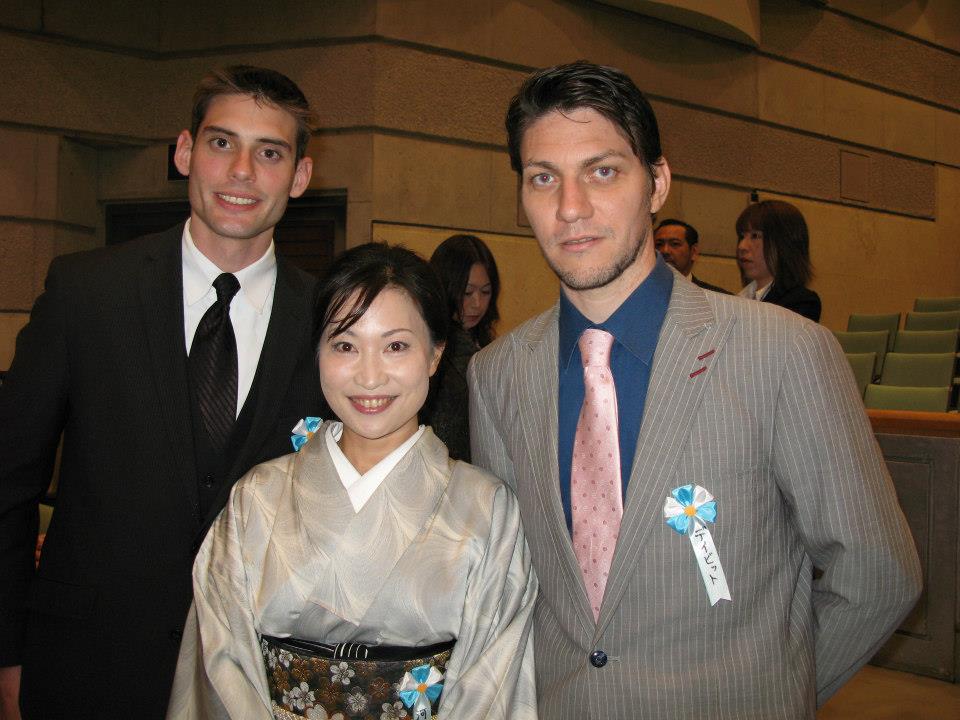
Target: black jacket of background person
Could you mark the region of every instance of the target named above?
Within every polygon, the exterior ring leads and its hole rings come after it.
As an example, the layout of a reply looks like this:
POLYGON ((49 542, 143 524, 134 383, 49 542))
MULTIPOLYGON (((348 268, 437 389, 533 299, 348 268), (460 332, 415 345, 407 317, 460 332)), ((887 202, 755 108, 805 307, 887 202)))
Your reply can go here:
POLYGON ((200 468, 194 437, 184 338, 181 250, 182 226, 118 246, 56 258, 51 264, 44 293, 37 299, 29 322, 18 337, 15 357, 0 396, 0 666, 22 663, 21 704, 26 718, 164 717, 184 621, 192 598, 191 571, 195 552, 235 481, 251 466, 293 450, 288 436, 298 419, 319 410, 319 387, 310 344, 314 279, 278 257, 276 289, 268 329, 251 390, 222 465, 213 478, 200 468), (36 574, 34 568, 38 500, 46 490, 61 429, 64 436, 56 507, 36 574), (201 512, 203 492, 208 510, 201 512))
POLYGON ((768 302, 783 307, 815 322, 819 322, 821 314, 821 301, 817 293, 802 285, 789 288, 780 288, 775 280, 773 285, 763 298, 763 302, 768 302))
POLYGON ((730 291, 701 280, 691 274, 690 279, 694 284, 702 288, 723 294, 729 295, 733 294, 730 291))

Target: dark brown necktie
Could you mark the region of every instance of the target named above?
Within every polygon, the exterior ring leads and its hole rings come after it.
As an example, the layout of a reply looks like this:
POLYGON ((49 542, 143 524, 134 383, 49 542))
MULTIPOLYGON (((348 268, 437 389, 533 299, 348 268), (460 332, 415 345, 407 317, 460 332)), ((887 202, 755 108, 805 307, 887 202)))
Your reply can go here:
POLYGON ((238 383, 238 364, 236 342, 229 312, 231 301, 241 286, 233 274, 223 273, 214 280, 213 285, 217 293, 217 300, 203 315, 195 333, 188 362, 190 376, 203 424, 216 451, 221 453, 225 449, 236 418, 238 383))

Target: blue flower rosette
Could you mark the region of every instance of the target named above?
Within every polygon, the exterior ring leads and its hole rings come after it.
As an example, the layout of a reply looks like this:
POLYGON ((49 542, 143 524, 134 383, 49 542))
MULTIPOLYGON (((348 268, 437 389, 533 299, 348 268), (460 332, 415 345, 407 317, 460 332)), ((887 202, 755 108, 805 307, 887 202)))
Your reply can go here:
POLYGON ((400 684, 398 693, 405 706, 410 709, 413 720, 428 720, 432 717, 431 704, 439 698, 443 688, 442 684, 443 676, 438 669, 431 665, 424 664, 416 667, 405 674, 400 684))
POLYGON ((301 448, 314 434, 322 423, 322 418, 308 416, 300 420, 292 430, 291 441, 294 451, 298 452, 301 448))
POLYGON ((689 537, 711 605, 715 605, 721 599, 732 600, 723 569, 711 534, 705 523, 715 523, 717 518, 717 503, 712 494, 700 485, 687 484, 674 489, 666 499, 663 509, 666 524, 679 534, 689 537))

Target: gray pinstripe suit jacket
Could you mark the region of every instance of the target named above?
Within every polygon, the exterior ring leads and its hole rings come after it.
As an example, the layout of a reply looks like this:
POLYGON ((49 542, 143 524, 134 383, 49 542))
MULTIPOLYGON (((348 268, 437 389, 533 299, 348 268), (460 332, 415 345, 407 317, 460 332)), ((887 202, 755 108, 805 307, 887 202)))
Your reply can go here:
POLYGON ((731 719, 814 718, 816 702, 823 702, 869 659, 911 608, 921 588, 917 553, 846 362, 829 331, 778 307, 705 291, 691 283, 675 282, 656 352, 618 542, 598 623, 594 623, 561 509, 557 461, 558 305, 477 353, 470 367, 472 459, 512 485, 520 498, 523 520, 541 587, 534 623, 540 716, 554 720, 581 718, 731 719), (661 508, 672 488, 689 483, 700 484, 716 496, 719 516, 711 528, 733 599, 709 605, 690 542, 666 526, 661 508), (588 656, 600 648, 611 658, 605 667, 593 668, 588 656), (824 572, 814 581, 813 566, 824 572))

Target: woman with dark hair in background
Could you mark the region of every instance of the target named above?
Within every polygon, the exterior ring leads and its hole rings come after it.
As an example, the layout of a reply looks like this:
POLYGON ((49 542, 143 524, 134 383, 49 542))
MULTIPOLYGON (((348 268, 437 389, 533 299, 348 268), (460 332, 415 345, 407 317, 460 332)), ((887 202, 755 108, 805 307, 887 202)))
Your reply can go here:
POLYGON ((515 496, 501 481, 477 467, 450 460, 442 442, 416 419, 443 351, 450 320, 437 276, 423 259, 405 248, 372 243, 346 251, 333 262, 318 287, 314 337, 322 392, 337 421, 310 419, 297 425, 296 452, 255 467, 238 482, 198 553, 193 573, 194 597, 183 638, 168 718, 214 719, 388 717, 532 720, 536 715, 531 626, 536 587, 515 496))
POLYGON ((749 282, 739 294, 744 297, 782 306, 815 322, 820 322, 821 302, 817 293, 805 287, 812 277, 812 269, 809 257, 809 232, 803 216, 795 206, 784 201, 766 200, 749 205, 737 218, 736 229, 738 238, 737 259, 742 274, 749 282))
POLYGON ((429 262, 439 276, 445 291, 448 311, 454 326, 435 380, 435 388, 423 415, 424 420, 447 446, 452 457, 470 462, 467 369, 469 360, 476 351, 490 343, 494 336, 493 325, 499 318, 497 303, 500 285, 497 267, 491 251, 481 239, 473 235, 459 234, 448 238, 437 247, 429 262))

